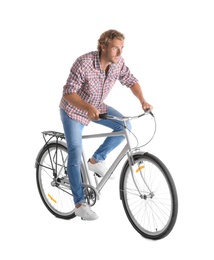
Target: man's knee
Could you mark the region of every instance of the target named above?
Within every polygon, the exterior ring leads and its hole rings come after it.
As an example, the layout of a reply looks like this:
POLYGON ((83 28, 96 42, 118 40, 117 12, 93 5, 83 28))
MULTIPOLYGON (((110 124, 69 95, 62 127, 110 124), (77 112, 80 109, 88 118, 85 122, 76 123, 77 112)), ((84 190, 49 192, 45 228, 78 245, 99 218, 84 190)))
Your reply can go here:
MULTIPOLYGON (((124 126, 121 122, 120 124, 117 124, 117 125, 114 130, 114 131, 119 132, 119 131, 123 131, 125 127, 124 126)), ((126 123, 126 129, 128 129, 130 131, 132 128, 131 124, 128 120, 126 123)))

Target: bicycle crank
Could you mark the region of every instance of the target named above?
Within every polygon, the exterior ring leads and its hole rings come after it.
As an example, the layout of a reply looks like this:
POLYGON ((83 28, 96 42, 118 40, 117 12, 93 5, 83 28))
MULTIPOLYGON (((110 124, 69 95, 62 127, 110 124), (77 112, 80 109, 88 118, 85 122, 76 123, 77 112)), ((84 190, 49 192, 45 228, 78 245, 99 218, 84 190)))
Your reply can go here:
POLYGON ((99 201, 99 195, 96 189, 92 186, 88 184, 83 183, 82 185, 83 187, 85 197, 88 205, 90 206, 94 206, 96 202, 97 198, 99 201))

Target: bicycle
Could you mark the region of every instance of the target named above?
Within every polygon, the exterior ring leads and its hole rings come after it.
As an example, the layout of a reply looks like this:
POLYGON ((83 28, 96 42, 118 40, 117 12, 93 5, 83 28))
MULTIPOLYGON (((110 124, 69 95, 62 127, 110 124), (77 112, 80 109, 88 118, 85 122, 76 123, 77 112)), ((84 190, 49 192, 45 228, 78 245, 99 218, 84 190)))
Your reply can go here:
MULTIPOLYGON (((101 114, 100 118, 104 119, 121 121, 124 126, 124 130, 120 132, 110 132, 97 134, 83 135, 82 139, 98 138, 103 137, 124 135, 126 141, 125 145, 104 176, 100 179, 94 172, 95 187, 92 183, 92 177, 89 172, 86 157, 83 148, 81 168, 82 183, 86 200, 89 205, 93 206, 100 197, 100 192, 122 159, 126 156, 127 158, 122 169, 119 182, 119 191, 123 206, 128 219, 137 232, 146 238, 155 240, 164 238, 171 232, 176 222, 178 211, 178 198, 175 184, 169 171, 162 161, 152 154, 140 150, 139 146, 132 148, 130 142, 129 132, 126 126, 126 122, 136 119, 149 114, 154 120, 156 130, 156 121, 154 116, 150 110, 144 113, 137 116, 117 118, 106 114, 101 114)), ((64 219, 71 219, 75 217, 74 208, 75 207, 67 173, 67 148, 64 133, 53 131, 42 131, 45 144, 38 153, 35 164, 37 185, 42 201, 49 211, 56 217, 64 219)))

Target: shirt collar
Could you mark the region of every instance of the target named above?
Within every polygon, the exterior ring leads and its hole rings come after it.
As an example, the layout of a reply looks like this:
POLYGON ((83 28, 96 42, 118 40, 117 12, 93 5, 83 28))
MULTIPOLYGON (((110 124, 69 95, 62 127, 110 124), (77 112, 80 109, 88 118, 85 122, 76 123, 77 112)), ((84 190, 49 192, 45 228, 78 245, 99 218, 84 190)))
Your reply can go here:
MULTIPOLYGON (((95 69, 101 69, 100 62, 99 52, 97 51, 96 50, 95 56, 94 65, 95 69)), ((116 64, 111 64, 110 67, 110 69, 114 69, 112 68, 116 67, 116 64)))

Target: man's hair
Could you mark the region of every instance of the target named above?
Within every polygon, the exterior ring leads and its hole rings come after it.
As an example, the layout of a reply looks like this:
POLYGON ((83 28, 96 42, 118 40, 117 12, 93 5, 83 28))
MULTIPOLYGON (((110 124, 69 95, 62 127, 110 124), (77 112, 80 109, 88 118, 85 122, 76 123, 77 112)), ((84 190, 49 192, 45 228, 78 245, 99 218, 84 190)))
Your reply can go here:
POLYGON ((101 51, 101 46, 103 45, 108 46, 108 45, 113 39, 124 40, 125 38, 125 36, 123 34, 116 30, 108 30, 101 34, 101 35, 98 41, 98 45, 97 48, 100 53, 101 51))

